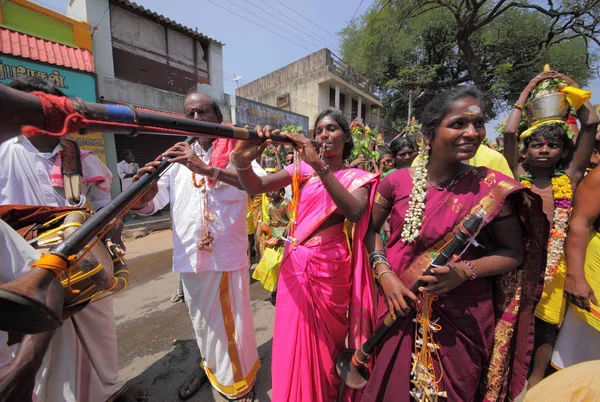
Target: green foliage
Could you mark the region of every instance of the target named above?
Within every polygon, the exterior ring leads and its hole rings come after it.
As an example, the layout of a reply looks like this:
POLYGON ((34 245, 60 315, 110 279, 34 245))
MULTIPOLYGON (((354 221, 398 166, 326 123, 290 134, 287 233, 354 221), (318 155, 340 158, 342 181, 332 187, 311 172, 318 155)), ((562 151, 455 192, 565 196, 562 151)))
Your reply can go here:
POLYGON ((597 0, 588 0, 555 2, 560 12, 570 13, 555 18, 545 3, 541 7, 548 11, 543 13, 528 6, 535 2, 524 0, 516 1, 485 0, 480 8, 473 10, 473 4, 482 2, 450 0, 378 0, 360 19, 354 21, 340 33, 342 39, 341 52, 344 60, 367 75, 380 91, 384 105, 383 115, 394 127, 403 126, 399 122, 405 119, 410 90, 414 97, 424 91, 424 95, 415 100, 413 105, 415 114, 439 91, 460 84, 475 84, 489 94, 495 110, 500 110, 507 104, 513 103, 531 78, 541 71, 544 64, 549 64, 556 70, 570 76, 583 87, 593 75, 593 66, 597 66, 598 58, 592 47, 586 44, 597 36, 579 28, 574 25, 577 21, 591 27, 598 26, 599 5, 591 11, 580 11, 597 0), (490 18, 490 12, 501 2, 518 4, 490 18), (578 13, 585 13, 573 18, 578 13))
POLYGON ((351 127, 351 134, 353 139, 354 145, 353 149, 349 158, 350 161, 362 156, 368 161, 376 161, 380 158, 378 152, 373 149, 377 139, 378 132, 362 125, 363 124, 353 124, 351 127))
POLYGON ((302 128, 301 126, 297 126, 290 124, 286 124, 288 125, 285 125, 281 128, 281 132, 298 133, 302 133, 302 128))

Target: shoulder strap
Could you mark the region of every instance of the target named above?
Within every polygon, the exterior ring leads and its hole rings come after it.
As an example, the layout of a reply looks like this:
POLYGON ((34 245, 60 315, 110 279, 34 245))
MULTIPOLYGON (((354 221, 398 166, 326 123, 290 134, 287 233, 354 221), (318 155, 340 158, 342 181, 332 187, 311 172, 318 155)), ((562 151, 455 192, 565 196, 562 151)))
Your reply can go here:
POLYGON ((81 202, 82 188, 82 166, 80 150, 78 144, 74 141, 62 138, 60 142, 62 146, 62 161, 61 172, 63 176, 65 196, 70 205, 77 205, 81 202))

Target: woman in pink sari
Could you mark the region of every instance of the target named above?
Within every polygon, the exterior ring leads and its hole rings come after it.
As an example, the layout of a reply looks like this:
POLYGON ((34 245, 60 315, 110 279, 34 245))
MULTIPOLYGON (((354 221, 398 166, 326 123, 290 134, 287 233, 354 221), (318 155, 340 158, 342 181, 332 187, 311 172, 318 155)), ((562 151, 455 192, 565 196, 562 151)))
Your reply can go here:
MULTIPOLYGON (((371 201, 377 182, 377 176, 358 169, 346 169, 343 162, 349 155, 353 145, 348 124, 339 112, 325 109, 316 119, 314 131, 322 151, 322 159, 308 139, 297 133, 284 133, 295 145, 303 162, 300 166, 301 183, 296 227, 287 244, 280 271, 276 308, 272 363, 273 401, 287 402, 291 401, 322 402, 336 400, 340 382, 334 367, 336 357, 346 346, 346 337, 354 348, 370 334, 374 312, 372 290, 372 276, 365 260, 363 238, 369 222, 371 201), (352 244, 352 253, 343 228, 345 219, 356 223, 352 244)), ((257 177, 247 166, 265 147, 251 143, 238 142, 231 160, 245 189, 251 193, 269 192, 291 184, 294 173, 294 165, 272 175, 257 177)), ((256 127, 257 131, 270 136, 270 127, 256 127)))
POLYGON ((533 312, 541 294, 545 262, 546 224, 541 208, 541 200, 511 178, 485 167, 472 167, 463 162, 473 157, 485 135, 483 95, 476 89, 462 87, 439 95, 426 107, 420 119, 424 131, 419 163, 416 168, 402 169, 388 175, 378 188, 366 242, 381 289, 377 314, 380 320, 389 312, 400 317, 377 352, 374 368, 364 393, 362 401, 492 401, 511 401, 523 390, 533 344, 533 312), (480 212, 484 213, 484 224, 477 239, 479 247, 471 246, 447 265, 431 269, 430 275, 423 275, 433 257, 455 234, 468 217, 480 212), (389 215, 391 235, 384 255, 378 232, 389 215), (409 290, 417 281, 421 281, 418 296, 409 290), (416 303, 413 309, 405 300, 416 303))

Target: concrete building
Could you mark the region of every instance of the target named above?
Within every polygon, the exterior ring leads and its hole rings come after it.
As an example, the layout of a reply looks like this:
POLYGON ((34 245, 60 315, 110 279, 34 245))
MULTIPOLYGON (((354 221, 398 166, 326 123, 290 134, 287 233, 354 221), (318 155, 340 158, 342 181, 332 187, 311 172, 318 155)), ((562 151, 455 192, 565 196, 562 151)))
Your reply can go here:
MULTIPOLYGON (((0 2, 0 83, 7 84, 19 76, 38 76, 53 83, 68 96, 77 97, 89 102, 97 102, 96 79, 92 47, 91 29, 87 23, 75 20, 25 0, 9 0, 0 2)), ((106 152, 104 135, 100 133, 91 133, 85 136, 71 135, 72 139, 76 140, 83 149, 94 151, 102 161, 106 163, 106 152)))
POLYGON ((310 128, 314 125, 314 120, 320 111, 328 107, 332 107, 342 111, 349 121, 357 119, 374 128, 380 127, 379 110, 382 105, 371 84, 363 75, 348 65, 328 49, 324 48, 258 79, 236 89, 236 95, 252 100, 308 116, 310 128))
MULTIPOLYGON (((194 29, 182 25, 128 0, 69 0, 66 14, 76 20, 87 21, 90 25, 98 84, 98 95, 101 101, 108 103, 131 104, 166 113, 182 113, 186 93, 195 88, 209 95, 225 106, 223 110, 225 121, 231 121, 230 107, 224 95, 222 50, 224 45, 194 29)), ((140 165, 153 159, 178 140, 173 137, 155 135, 132 138, 125 135, 106 135, 106 142, 108 166, 116 176, 116 166, 124 150, 132 149, 140 165)), ((119 179, 113 182, 113 196, 119 193, 119 179)))

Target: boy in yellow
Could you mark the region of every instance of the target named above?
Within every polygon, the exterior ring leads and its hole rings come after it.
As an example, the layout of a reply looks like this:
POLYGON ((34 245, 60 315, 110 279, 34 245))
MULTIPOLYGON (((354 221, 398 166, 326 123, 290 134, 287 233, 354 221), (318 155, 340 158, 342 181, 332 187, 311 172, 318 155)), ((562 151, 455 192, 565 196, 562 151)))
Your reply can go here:
POLYGON ((565 307, 564 290, 566 271, 563 249, 568 226, 572 195, 583 176, 593 149, 598 118, 587 100, 592 93, 579 89, 572 79, 554 71, 546 71, 533 78, 521 94, 504 128, 504 155, 516 178, 524 185, 542 198, 544 211, 550 225, 550 231, 544 289, 541 299, 536 310, 536 320, 533 365, 528 382, 530 388, 543 379, 549 365, 559 325, 563 321, 565 307), (554 95, 560 97, 563 93, 572 108, 576 109, 581 126, 575 145, 567 124, 568 104, 563 116, 557 111, 543 109, 541 112, 553 117, 541 118, 532 114, 540 110, 527 109, 530 127, 519 135, 518 129, 526 101, 533 102, 544 96, 554 95), (558 86, 557 92, 544 94, 536 87, 544 81, 561 79, 569 85, 564 87, 558 86), (522 151, 523 162, 519 164, 519 140, 522 151), (579 93, 579 98, 571 97, 572 92, 579 93), (529 99, 533 91, 536 95, 529 99))

